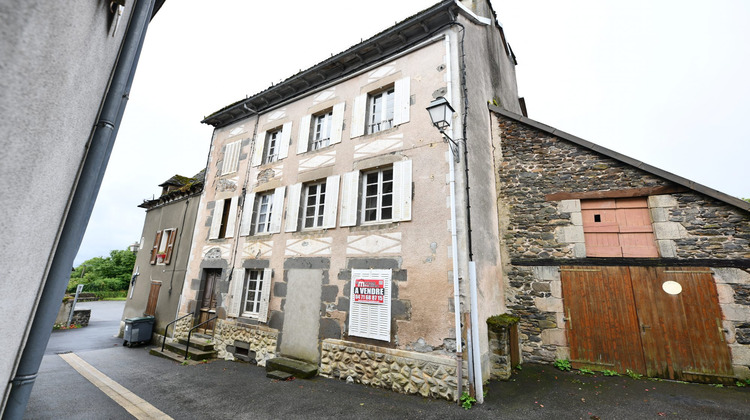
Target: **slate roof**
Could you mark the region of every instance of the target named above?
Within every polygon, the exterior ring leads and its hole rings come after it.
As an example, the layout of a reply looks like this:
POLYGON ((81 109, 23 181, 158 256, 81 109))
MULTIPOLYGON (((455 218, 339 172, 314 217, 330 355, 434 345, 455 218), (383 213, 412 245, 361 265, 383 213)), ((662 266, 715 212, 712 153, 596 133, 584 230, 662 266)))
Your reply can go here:
POLYGON ((146 200, 137 206, 148 210, 186 196, 200 194, 203 190, 205 175, 205 168, 192 177, 187 177, 176 174, 161 184, 159 184, 160 187, 171 186, 176 186, 177 188, 164 194, 157 198, 146 200))
POLYGON ((743 210, 750 212, 750 203, 740 199, 664 170, 588 141, 539 122, 490 104, 489 110, 508 118, 512 119, 580 146, 616 160, 672 182, 720 201, 743 210))

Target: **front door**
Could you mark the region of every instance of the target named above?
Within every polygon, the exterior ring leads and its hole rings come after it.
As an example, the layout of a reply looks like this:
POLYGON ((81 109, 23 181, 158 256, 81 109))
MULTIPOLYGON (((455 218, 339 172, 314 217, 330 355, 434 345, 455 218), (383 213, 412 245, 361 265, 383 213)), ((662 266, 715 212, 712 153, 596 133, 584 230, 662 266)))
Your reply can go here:
POLYGON ((608 369, 623 373, 628 370, 654 377, 705 382, 730 382, 733 375, 731 358, 722 327, 718 297, 710 269, 704 268, 626 267, 561 267, 561 275, 565 313, 572 362, 575 368, 585 367, 600 370, 608 369))
MULTIPOLYGON (((216 312, 216 302, 215 289, 221 277, 222 269, 206 269, 204 272, 204 282, 198 302, 199 306, 198 325, 203 323, 214 317, 216 312)), ((206 333, 213 331, 215 321, 211 321, 197 329, 206 333)))

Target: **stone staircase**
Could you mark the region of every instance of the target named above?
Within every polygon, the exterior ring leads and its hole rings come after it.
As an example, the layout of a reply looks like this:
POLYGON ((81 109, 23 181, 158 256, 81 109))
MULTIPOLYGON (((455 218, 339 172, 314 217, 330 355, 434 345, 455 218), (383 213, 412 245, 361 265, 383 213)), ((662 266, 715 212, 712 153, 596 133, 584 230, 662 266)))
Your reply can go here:
POLYGON ((307 379, 315 377, 318 371, 318 366, 306 362, 284 357, 277 357, 267 361, 266 364, 267 377, 269 378, 281 380, 286 380, 292 377, 303 379, 307 379))
POLYGON ((163 353, 161 350, 161 341, 159 341, 157 346, 150 348, 149 353, 154 356, 166 358, 183 364, 194 365, 209 362, 216 359, 217 352, 214 348, 211 336, 200 334, 195 334, 191 336, 190 346, 187 350, 187 339, 181 338, 175 340, 167 338, 163 353), (185 359, 186 351, 188 357, 185 359))

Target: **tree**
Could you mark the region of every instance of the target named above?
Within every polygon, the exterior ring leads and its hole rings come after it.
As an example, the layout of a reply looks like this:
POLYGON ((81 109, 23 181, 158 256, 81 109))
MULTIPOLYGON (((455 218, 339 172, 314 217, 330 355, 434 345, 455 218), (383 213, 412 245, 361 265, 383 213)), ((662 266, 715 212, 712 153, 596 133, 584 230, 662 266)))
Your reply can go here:
POLYGON ((84 284, 86 291, 94 292, 117 291, 127 290, 136 258, 135 254, 128 250, 112 250, 109 257, 96 257, 88 260, 73 269, 67 291, 70 293, 74 292, 78 284, 84 284))

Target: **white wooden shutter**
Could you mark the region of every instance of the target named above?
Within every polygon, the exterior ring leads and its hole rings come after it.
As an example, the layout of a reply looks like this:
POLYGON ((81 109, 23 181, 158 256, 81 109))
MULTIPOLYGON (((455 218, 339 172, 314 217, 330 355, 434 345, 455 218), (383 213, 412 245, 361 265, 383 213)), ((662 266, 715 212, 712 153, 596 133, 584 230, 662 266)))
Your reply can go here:
POLYGON ((406 221, 411 220, 412 194, 412 160, 395 162, 393 166, 394 198, 393 196, 393 221, 406 221))
POLYGON ((331 131, 330 144, 340 143, 342 138, 343 127, 345 106, 345 102, 341 102, 334 105, 332 115, 332 124, 331 131))
POLYGON ((343 173, 342 184, 342 192, 341 207, 340 226, 343 227, 356 225, 357 221, 358 200, 359 180, 359 171, 355 171, 351 172, 343 173))
POLYGON ((258 166, 262 163, 263 153, 265 143, 266 135, 266 131, 262 131, 256 135, 256 136, 251 163, 251 166, 254 167, 258 166))
POLYGON ((290 121, 284 124, 283 123, 280 142, 279 147, 278 158, 279 160, 288 157, 288 151, 290 143, 292 126, 292 122, 290 121))
POLYGON ((297 148, 297 154, 305 153, 308 149, 309 140, 310 136, 311 120, 312 116, 309 114, 302 117, 300 123, 299 134, 297 148))
POLYGON ((394 85, 394 120, 393 122, 394 126, 408 122, 410 118, 410 77, 406 77, 396 81, 394 85))
POLYGON ((255 198, 255 193, 250 193, 245 195, 242 216, 240 226, 240 236, 249 236, 252 224, 252 219, 253 209, 255 198))
POLYGON ((232 173, 237 171, 241 146, 241 141, 237 141, 225 145, 224 158, 222 169, 222 175, 232 173))
POLYGON ((281 223, 283 212, 283 205, 284 201, 285 187, 282 186, 275 189, 272 206, 270 218, 270 222, 269 233, 279 233, 281 230, 281 223))
POLYGON ((367 103, 367 94, 361 94, 355 98, 352 113, 352 124, 350 130, 350 139, 364 135, 365 130, 367 103))
POLYGON ((227 224, 225 234, 225 238, 233 238, 236 224, 237 213, 238 197, 239 196, 231 197, 230 208, 227 220, 227 224))
POLYGON ((244 290, 244 284, 245 270, 240 268, 241 269, 234 269, 232 280, 232 293, 231 304, 227 311, 228 315, 232 317, 238 317, 241 313, 241 309, 242 297, 244 290))
POLYGON ((326 180, 326 188, 324 200, 324 205, 323 228, 336 228, 336 221, 338 202, 340 176, 338 175, 328 176, 326 180))
POLYGON ((268 317, 268 313, 270 292, 272 285, 272 269, 263 269, 263 279, 260 302, 258 317, 258 322, 267 322, 268 317))
POLYGON ((224 204, 224 200, 216 200, 215 203, 213 217, 212 222, 209 233, 209 239, 218 239, 220 229, 221 225, 221 221, 223 213, 224 204))
POLYGON ((295 232, 297 229, 301 195, 302 187, 302 183, 297 183, 290 186, 289 193, 289 197, 286 214, 285 232, 295 232))
POLYGON ((349 335, 375 339, 386 341, 390 341, 391 309, 391 288, 392 270, 366 270, 352 269, 350 296, 349 335), (354 295, 354 290, 357 279, 384 280, 384 301, 382 304, 378 303, 367 303, 355 302, 354 295))

